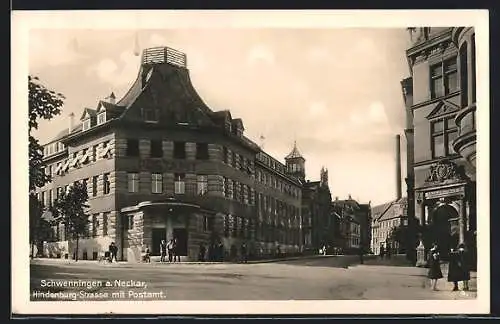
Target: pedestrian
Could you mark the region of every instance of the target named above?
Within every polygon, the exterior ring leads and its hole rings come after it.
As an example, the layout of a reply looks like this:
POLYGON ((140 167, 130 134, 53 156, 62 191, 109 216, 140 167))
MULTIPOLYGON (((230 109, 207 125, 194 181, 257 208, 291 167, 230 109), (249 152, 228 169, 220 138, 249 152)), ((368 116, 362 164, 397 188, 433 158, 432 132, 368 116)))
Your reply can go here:
POLYGON ((242 263, 247 263, 248 261, 247 249, 246 244, 244 241, 241 246, 241 259, 242 263))
POLYGON ((143 260, 148 263, 150 263, 150 250, 148 245, 146 245, 145 248, 144 258, 143 260))
POLYGON ((174 262, 180 262, 180 254, 178 242, 177 238, 174 237, 173 242, 173 254, 174 262))
POLYGON ((111 243, 108 247, 108 254, 109 256, 107 260, 111 263, 112 263, 112 258, 113 244, 114 244, 112 241, 111 243))
POLYGON ((114 259, 116 263, 117 261, 117 253, 118 249, 114 242, 111 242, 110 247, 109 245, 110 258, 110 262, 112 263, 114 259))
POLYGON ((455 249, 451 248, 450 251, 449 255, 448 274, 447 278, 448 282, 453 282, 453 287, 452 291, 457 291, 459 290, 458 283, 461 279, 461 271, 459 263, 459 258, 458 253, 455 249))
POLYGON ((173 260, 173 239, 170 239, 168 243, 167 244, 168 261, 171 263, 173 260))
POLYGON ((437 245, 438 244, 434 243, 428 254, 427 260, 429 269, 428 272, 428 277, 431 281, 431 286, 433 290, 437 290, 436 285, 437 287, 437 280, 438 280, 444 277, 443 276, 441 269, 440 262, 440 256, 437 245))
POLYGON ((381 245, 380 250, 380 258, 383 259, 384 259, 385 253, 385 249, 383 245, 381 245))
POLYGON ((200 243, 199 252, 199 260, 200 262, 204 262, 205 260, 206 249, 204 244, 202 243, 200 243))
POLYGON ((469 290, 470 270, 470 263, 469 256, 468 252, 465 247, 465 244, 461 243, 458 247, 457 257, 458 261, 458 264, 460 272, 460 276, 459 281, 463 281, 463 288, 464 292, 469 290))
POLYGON ((160 262, 165 262, 166 255, 167 251, 166 243, 165 240, 161 240, 160 247, 160 262))

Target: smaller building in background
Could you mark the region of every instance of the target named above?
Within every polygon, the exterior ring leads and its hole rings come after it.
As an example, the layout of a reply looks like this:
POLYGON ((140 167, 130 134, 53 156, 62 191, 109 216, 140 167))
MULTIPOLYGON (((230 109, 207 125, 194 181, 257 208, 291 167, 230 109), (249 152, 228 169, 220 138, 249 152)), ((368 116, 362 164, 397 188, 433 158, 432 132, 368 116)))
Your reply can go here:
POLYGON ((371 210, 370 203, 366 204, 360 204, 349 195, 348 199, 344 200, 340 200, 337 196, 332 203, 332 214, 337 217, 339 224, 339 229, 337 233, 335 233, 335 247, 341 250, 345 254, 358 254, 362 249, 365 254, 369 251, 369 245, 371 221, 371 210))
POLYGON ((371 228, 372 232, 371 237, 371 249, 375 255, 379 255, 382 249, 391 248, 391 252, 396 253, 402 253, 404 247, 396 240, 391 240, 391 233, 398 227, 407 225, 408 213, 407 215, 408 205, 407 197, 405 197, 383 204, 372 207, 372 223, 371 228))

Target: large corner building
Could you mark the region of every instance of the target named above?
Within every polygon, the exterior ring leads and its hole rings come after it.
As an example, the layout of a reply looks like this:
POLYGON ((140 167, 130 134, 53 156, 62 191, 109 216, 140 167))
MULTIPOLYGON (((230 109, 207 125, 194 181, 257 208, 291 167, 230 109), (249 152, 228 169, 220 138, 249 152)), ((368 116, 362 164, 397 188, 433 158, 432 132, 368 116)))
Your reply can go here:
MULTIPOLYGON (((161 240, 177 237, 180 255, 187 260, 197 259, 200 244, 223 243, 227 255, 238 252, 242 242, 246 242, 251 255, 260 256, 281 253, 297 253, 312 245, 311 216, 302 217, 302 196, 305 179, 305 161, 295 146, 283 163, 272 157, 244 135, 243 120, 233 117, 229 111, 212 111, 198 95, 191 83, 184 54, 170 48, 162 47, 145 49, 137 78, 127 93, 119 100, 112 94, 93 108, 84 108, 80 116, 71 116, 69 126, 52 141, 45 145, 44 160, 46 170, 52 177, 52 182, 38 189, 39 198, 48 207, 61 192, 77 181, 85 183, 89 192, 90 217, 88 235, 80 241, 79 258, 94 259, 113 242, 119 247, 118 259, 138 262, 145 246, 150 246, 153 255, 158 255, 161 240)), ((62 224, 55 224, 52 241, 44 245, 44 255, 55 257, 65 257, 74 250, 62 224)))

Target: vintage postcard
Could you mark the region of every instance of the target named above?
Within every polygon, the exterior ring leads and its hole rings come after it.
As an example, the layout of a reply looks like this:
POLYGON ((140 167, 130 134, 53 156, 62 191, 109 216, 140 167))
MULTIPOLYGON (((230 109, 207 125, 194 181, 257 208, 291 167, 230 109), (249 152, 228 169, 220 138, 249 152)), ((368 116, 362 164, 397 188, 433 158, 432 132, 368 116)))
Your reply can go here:
POLYGON ((12 12, 12 171, 13 181, 12 246, 12 309, 15 314, 464 314, 489 313, 489 84, 488 11, 160 11, 26 11, 12 12))

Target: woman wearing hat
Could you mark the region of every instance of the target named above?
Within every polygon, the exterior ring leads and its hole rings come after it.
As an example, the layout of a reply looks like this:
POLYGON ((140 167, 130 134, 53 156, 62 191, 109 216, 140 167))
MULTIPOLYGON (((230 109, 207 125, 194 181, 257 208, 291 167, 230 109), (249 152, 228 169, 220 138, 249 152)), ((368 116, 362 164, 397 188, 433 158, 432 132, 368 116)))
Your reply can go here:
POLYGON ((428 276, 427 274, 428 277, 431 281, 431 286, 433 290, 436 290, 437 280, 443 278, 443 276, 440 265, 440 257, 436 242, 434 243, 428 254, 428 258, 427 259, 429 267, 428 276))

